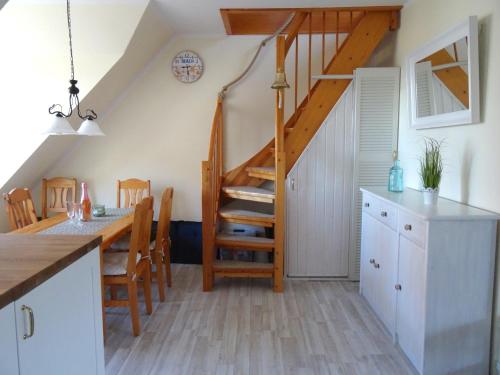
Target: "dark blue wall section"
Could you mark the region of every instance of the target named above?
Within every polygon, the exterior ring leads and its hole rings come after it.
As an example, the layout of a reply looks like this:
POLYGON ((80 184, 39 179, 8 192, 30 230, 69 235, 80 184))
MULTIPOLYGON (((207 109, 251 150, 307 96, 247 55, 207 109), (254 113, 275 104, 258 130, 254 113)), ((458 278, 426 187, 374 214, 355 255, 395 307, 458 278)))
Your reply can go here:
POLYGON ((201 222, 183 221, 172 221, 171 223, 170 234, 172 243, 171 254, 171 263, 200 264, 202 263, 202 227, 201 222))

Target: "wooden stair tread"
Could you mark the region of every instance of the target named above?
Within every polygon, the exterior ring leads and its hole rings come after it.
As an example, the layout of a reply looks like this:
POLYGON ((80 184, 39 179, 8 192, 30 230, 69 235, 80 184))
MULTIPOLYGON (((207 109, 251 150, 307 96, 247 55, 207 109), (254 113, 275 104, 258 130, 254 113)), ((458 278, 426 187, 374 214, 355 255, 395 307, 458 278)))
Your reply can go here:
POLYGON ((272 227, 274 222, 274 215, 260 212, 243 209, 237 209, 224 207, 219 210, 219 216, 225 220, 229 222, 245 224, 261 226, 268 227, 272 227))
POLYGON ((249 167, 246 169, 249 176, 274 181, 275 179, 275 171, 276 173, 275 167, 249 167))
POLYGON ((271 263, 248 262, 244 261, 226 260, 215 260, 214 263, 214 268, 223 269, 233 269, 237 268, 252 269, 258 269, 273 270, 273 264, 271 263))
POLYGON ((228 260, 216 260, 213 265, 213 271, 215 276, 226 277, 272 278, 273 274, 274 265, 271 263, 265 263, 251 262, 228 260))
POLYGON ((261 166, 263 167, 248 167, 247 170, 251 170, 260 171, 268 173, 275 173, 275 167, 267 167, 261 166))
POLYGON ((227 186, 222 188, 222 190, 227 196, 238 199, 257 201, 268 203, 274 203, 275 195, 274 191, 267 189, 251 186, 227 186))
POLYGON ((267 251, 272 251, 274 247, 274 239, 262 237, 250 236, 244 236, 229 234, 219 233, 216 238, 216 243, 218 246, 231 248, 242 249, 249 249, 267 251))
POLYGON ((224 207, 219 210, 219 214, 224 217, 248 217, 254 219, 264 220, 268 220, 273 221, 274 219, 274 215, 260 212, 243 209, 239 209, 227 208, 224 207))

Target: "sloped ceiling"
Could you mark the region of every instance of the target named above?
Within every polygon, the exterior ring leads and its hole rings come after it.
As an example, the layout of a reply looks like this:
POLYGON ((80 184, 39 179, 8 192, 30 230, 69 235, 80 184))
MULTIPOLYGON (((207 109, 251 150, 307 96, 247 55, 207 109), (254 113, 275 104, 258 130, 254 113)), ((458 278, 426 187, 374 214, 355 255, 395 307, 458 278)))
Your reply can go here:
MULTIPOLYGON (((64 2, 52 3, 36 2, 28 3, 23 0, 11 0, 0 11, 0 47, 2 51, 0 62, 0 110, 3 115, 0 124, 2 135, 0 139, 0 188, 17 171, 22 164, 46 138, 41 133, 51 119, 47 110, 52 103, 67 103, 68 97, 67 89, 70 76, 66 8, 64 2)), ((124 53, 148 4, 148 0, 139 0, 133 4, 126 4, 118 6, 111 4, 72 4, 72 22, 75 63, 75 74, 80 92, 80 97, 84 98, 87 94, 108 71, 124 53)))
MULTIPOLYGON (((106 112, 139 72, 167 41, 172 36, 172 30, 166 24, 163 19, 158 17, 158 12, 157 4, 150 2, 145 10, 131 39, 124 53, 112 67, 90 91, 82 101, 82 108, 93 107, 102 119, 106 112)), ((24 186, 32 187, 38 183, 50 167, 54 165, 70 151, 74 148, 78 147, 79 137, 72 136, 64 137, 48 137, 25 162, 0 190, 4 193, 14 187, 24 186)), ((6 215, 0 215, 0 232, 7 230, 6 215)), ((76 130, 80 121, 73 121, 72 125, 76 130)))

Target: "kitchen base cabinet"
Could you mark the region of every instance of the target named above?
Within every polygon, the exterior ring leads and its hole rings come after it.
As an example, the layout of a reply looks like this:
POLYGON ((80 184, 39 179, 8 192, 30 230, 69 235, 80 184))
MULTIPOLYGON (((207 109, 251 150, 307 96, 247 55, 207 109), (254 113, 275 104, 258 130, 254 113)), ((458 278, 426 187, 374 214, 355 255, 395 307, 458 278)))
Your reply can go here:
POLYGON ((5 375, 15 375, 19 374, 17 350, 16 332, 15 311, 14 302, 0 309, 0 374, 5 375))
POLYGON ((36 287, 0 311, 0 325, 2 334, 0 341, 0 375, 38 375, 42 374, 53 375, 104 375, 104 359, 99 249, 96 248, 36 287), (9 359, 15 359, 8 369, 4 370, 6 365, 3 360, 7 352, 4 346, 8 340, 7 348, 10 352, 9 359), (4 337, 4 325, 6 326, 9 337, 4 337))
POLYGON ((458 374, 487 374, 489 367, 490 343, 497 222, 499 215, 441 198, 436 205, 424 205, 422 193, 409 189, 402 193, 391 193, 383 189, 362 189, 363 194, 361 274, 360 291, 375 313, 393 335, 395 342, 406 355, 419 374, 427 375, 458 374))

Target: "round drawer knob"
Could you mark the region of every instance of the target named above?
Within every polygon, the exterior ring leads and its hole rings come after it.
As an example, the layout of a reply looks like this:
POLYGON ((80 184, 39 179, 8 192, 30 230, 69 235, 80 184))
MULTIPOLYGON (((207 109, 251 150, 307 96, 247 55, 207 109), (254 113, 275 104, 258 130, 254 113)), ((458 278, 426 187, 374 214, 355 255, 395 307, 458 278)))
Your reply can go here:
POLYGON ((375 259, 371 258, 369 261, 370 264, 374 264, 375 263, 375 259))
POLYGON ((380 264, 376 263, 374 264, 374 268, 379 269, 380 268, 380 264))
POLYGON ((412 229, 412 225, 410 224, 406 224, 405 223, 404 228, 406 231, 411 231, 412 229))
POLYGON ((385 211, 381 211, 380 215, 383 217, 387 217, 387 212, 385 211))
POLYGON ((400 284, 396 284, 395 287, 396 290, 400 291, 402 288, 400 284))
POLYGON ((370 207, 370 203, 369 202, 365 202, 364 205, 364 207, 368 207, 366 208, 370 207))

